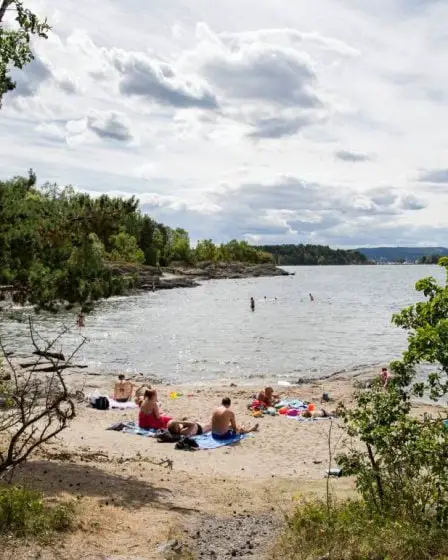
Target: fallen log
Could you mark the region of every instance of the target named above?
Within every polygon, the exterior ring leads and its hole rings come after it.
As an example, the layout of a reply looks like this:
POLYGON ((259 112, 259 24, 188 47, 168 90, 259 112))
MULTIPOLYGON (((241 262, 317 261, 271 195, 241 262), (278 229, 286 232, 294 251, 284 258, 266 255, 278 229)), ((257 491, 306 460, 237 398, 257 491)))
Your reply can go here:
POLYGON ((46 358, 50 358, 62 361, 65 361, 65 356, 61 353, 57 353, 45 351, 37 350, 32 353, 36 355, 46 358))
POLYGON ((37 369, 33 370, 37 373, 38 372, 55 372, 66 369, 71 368, 83 369, 88 367, 88 365, 66 364, 62 365, 51 366, 37 369))

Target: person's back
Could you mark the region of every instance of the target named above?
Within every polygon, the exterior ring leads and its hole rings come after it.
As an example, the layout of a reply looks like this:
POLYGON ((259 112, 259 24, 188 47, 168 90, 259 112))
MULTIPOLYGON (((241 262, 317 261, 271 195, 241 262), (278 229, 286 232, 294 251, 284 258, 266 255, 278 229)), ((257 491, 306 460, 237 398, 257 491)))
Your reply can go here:
POLYGON ((212 434, 219 436, 223 436, 229 434, 232 429, 236 433, 235 415, 230 409, 231 402, 229 398, 224 398, 220 407, 217 408, 213 414, 212 419, 212 434))
POLYGON ((134 385, 131 381, 126 380, 124 375, 120 374, 114 388, 114 399, 119 402, 126 402, 130 400, 132 396, 134 385))
POLYGON ((236 420, 234 412, 230 410, 231 402, 230 398, 227 397, 222 400, 221 406, 216 409, 212 417, 211 428, 212 434, 215 438, 224 439, 232 438, 236 434, 242 434, 258 430, 258 424, 249 430, 244 428, 244 426, 238 428, 236 424, 236 420))

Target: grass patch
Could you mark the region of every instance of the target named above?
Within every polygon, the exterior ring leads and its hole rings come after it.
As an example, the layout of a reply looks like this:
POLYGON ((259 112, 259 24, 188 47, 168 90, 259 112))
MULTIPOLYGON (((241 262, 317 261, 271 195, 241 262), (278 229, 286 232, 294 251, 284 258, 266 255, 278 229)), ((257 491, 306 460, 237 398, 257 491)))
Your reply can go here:
POLYGON ((40 492, 17 486, 9 486, 0 488, 0 534, 21 538, 26 537, 37 537, 42 540, 51 537, 54 533, 68 531, 73 528, 75 515, 73 504, 46 505, 43 496, 40 492))
POLYGON ((332 504, 329 512, 325 502, 302 503, 292 516, 288 517, 286 527, 275 549, 276 557, 286 560, 314 560, 322 558, 329 560, 416 560, 446 560, 448 556, 448 533, 440 528, 434 528, 426 524, 420 524, 404 519, 392 519, 373 514, 361 500, 351 500, 332 504))

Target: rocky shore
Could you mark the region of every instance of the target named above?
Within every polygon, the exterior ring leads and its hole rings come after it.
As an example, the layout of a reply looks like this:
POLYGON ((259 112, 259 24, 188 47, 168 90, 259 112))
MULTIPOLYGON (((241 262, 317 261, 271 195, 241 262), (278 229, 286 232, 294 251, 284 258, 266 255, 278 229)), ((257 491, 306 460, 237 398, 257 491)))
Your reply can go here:
POLYGON ((215 279, 238 279, 264 277, 284 276, 291 275, 286 271, 270 263, 260 264, 212 262, 198 263, 194 268, 179 264, 168 268, 141 265, 123 264, 111 264, 111 270, 115 275, 132 278, 135 290, 142 291, 153 291, 180 288, 198 287, 200 281, 215 279))

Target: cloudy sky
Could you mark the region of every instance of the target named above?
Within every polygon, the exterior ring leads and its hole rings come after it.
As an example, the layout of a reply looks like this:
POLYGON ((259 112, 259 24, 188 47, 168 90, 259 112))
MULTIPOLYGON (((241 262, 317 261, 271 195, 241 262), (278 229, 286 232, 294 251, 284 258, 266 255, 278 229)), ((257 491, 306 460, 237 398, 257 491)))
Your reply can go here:
POLYGON ((421 0, 191 0, 38 0, 27 3, 49 19, 54 28, 48 40, 35 44, 36 61, 16 77, 18 89, 5 97, 0 116, 0 161, 2 178, 24 173, 32 166, 40 180, 69 184, 93 194, 138 195, 144 211, 169 225, 189 229, 192 239, 211 238, 220 242, 236 237, 259 243, 322 243, 343 247, 378 245, 448 245, 448 0, 421 0))

